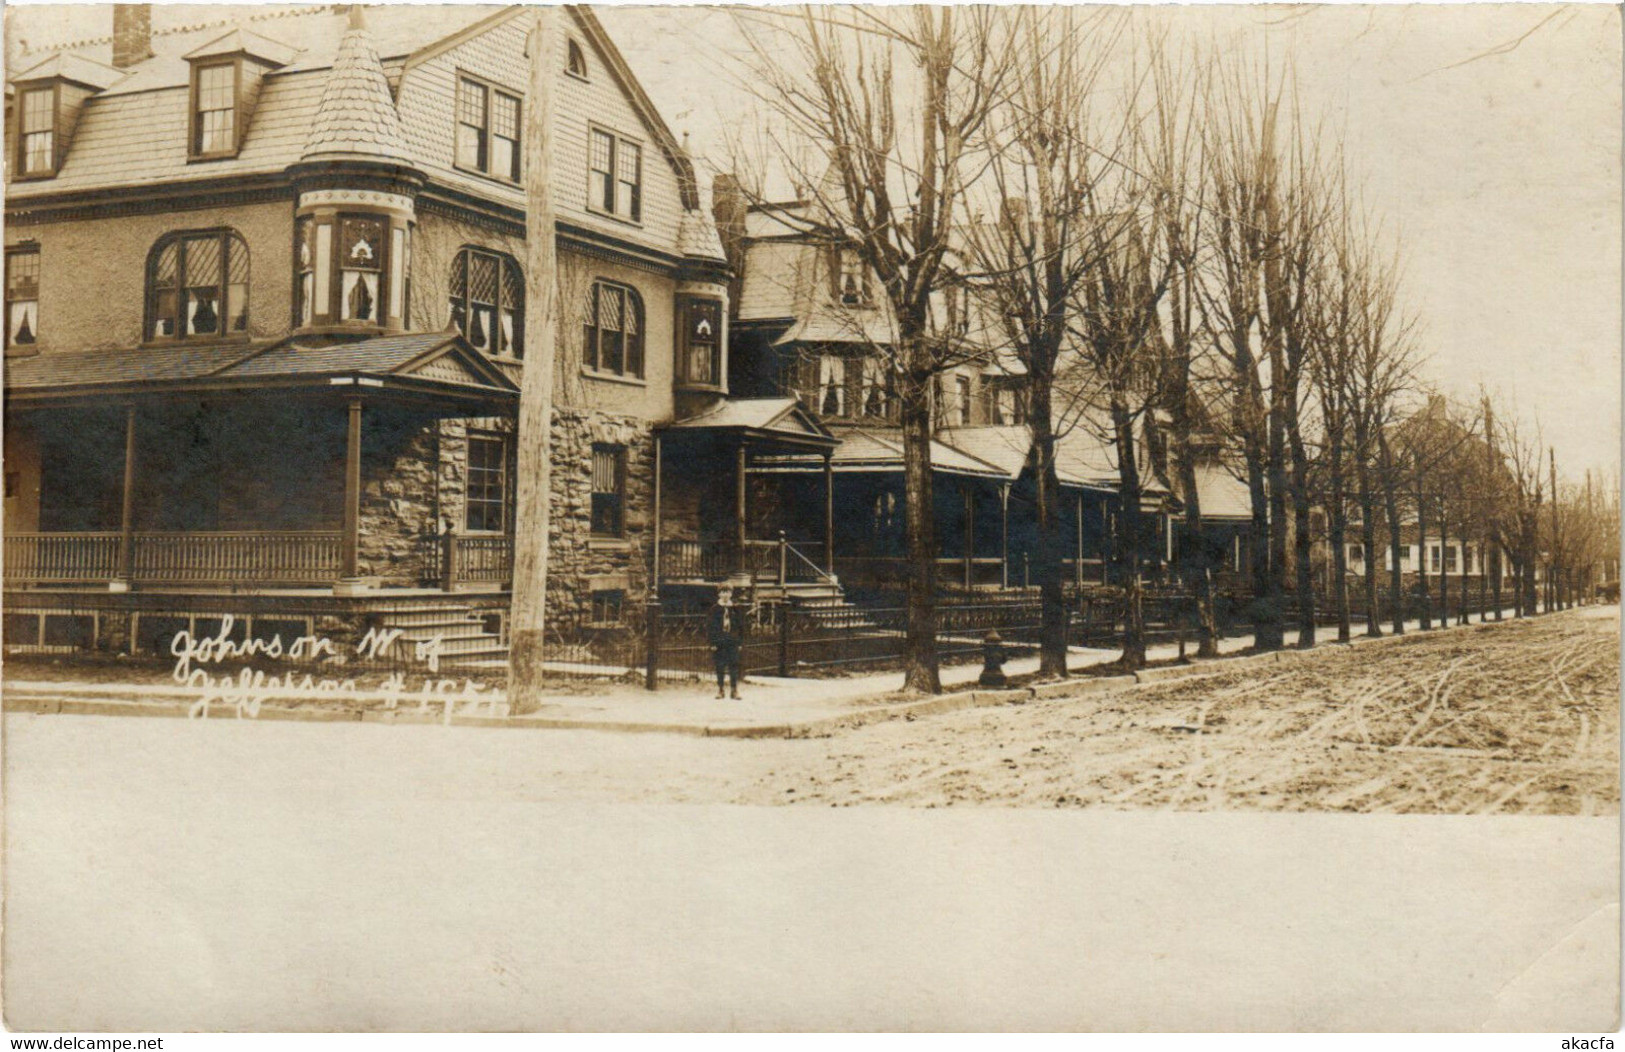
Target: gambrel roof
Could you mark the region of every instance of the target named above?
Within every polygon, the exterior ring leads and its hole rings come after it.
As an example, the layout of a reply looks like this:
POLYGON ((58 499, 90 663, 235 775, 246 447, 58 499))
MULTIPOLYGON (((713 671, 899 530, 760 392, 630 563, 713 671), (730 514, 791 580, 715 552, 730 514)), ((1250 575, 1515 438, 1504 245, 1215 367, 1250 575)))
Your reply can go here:
MULTIPOLYGON (((156 185, 181 191, 247 178, 273 183, 301 161, 367 158, 398 164, 425 173, 432 185, 503 210, 514 223, 522 222, 525 187, 459 168, 454 160, 456 78, 469 74, 522 97, 528 82, 527 35, 536 7, 421 4, 368 7, 359 37, 346 14, 329 5, 289 10, 233 9, 231 18, 153 35, 154 56, 121 71, 104 65, 110 49, 104 40, 42 57, 27 72, 53 76, 65 70, 99 90, 81 107, 70 149, 53 177, 12 183, 6 188, 9 212, 74 203, 94 193, 116 194, 156 185), (191 60, 218 54, 252 54, 267 64, 235 154, 198 163, 188 155, 191 60)), ((556 9, 555 193, 560 223, 600 233, 675 257, 723 262, 713 223, 700 211, 693 165, 590 9, 570 5, 556 9), (589 127, 629 137, 644 148, 641 222, 594 213, 587 203, 589 127), (586 49, 592 70, 588 79, 565 73, 567 48, 573 40, 586 49)))

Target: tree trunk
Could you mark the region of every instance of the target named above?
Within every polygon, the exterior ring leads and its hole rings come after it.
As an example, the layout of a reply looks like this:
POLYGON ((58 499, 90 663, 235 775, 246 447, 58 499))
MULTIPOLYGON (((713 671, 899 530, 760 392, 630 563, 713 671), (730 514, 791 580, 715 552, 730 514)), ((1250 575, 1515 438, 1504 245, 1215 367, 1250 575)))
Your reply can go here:
POLYGON ((1051 386, 1046 377, 1030 375, 1029 392, 1030 403, 1029 422, 1032 443, 1031 456, 1036 481, 1036 509, 1038 530, 1036 571, 1041 600, 1040 653, 1040 674, 1046 677, 1067 675, 1067 610, 1062 579, 1058 523, 1059 487, 1054 454, 1055 439, 1051 411, 1051 386))
MULTIPOLYGON (((904 651, 904 689, 933 694, 941 692, 936 643, 936 563, 937 551, 930 451, 932 428, 928 370, 915 368, 906 371, 899 391, 904 467, 906 554, 908 573, 904 651)), ((918 348, 908 348, 912 360, 918 348)))
POLYGON ((1218 628, 1212 587, 1211 564, 1202 525, 1202 517, 1194 462, 1190 449, 1187 433, 1185 438, 1176 437, 1176 463, 1180 476, 1180 484, 1185 496, 1183 515, 1189 542, 1180 552, 1182 575, 1195 600, 1198 634, 1197 658, 1218 657, 1218 628))
POLYGON ((1287 404, 1286 430, 1292 462, 1289 484, 1293 508, 1294 539, 1299 636, 1297 646, 1304 649, 1313 647, 1316 641, 1315 608, 1315 592, 1312 564, 1312 542, 1310 516, 1309 463, 1303 440, 1294 395, 1287 404))
POLYGON ((1415 461, 1416 485, 1416 499, 1419 558, 1418 575, 1419 592, 1422 605, 1420 620, 1420 629, 1426 631, 1432 628, 1431 607, 1431 597, 1428 582, 1428 543, 1426 539, 1425 500, 1424 475, 1419 457, 1415 461))
POLYGON ((1143 668, 1146 658, 1141 570, 1141 484, 1138 469, 1132 419, 1125 400, 1114 392, 1111 408, 1119 466, 1120 488, 1120 542, 1118 546, 1125 600, 1122 653, 1120 662, 1125 669, 1143 668))
MULTIPOLYGON (((1391 557, 1390 581, 1392 630, 1395 635, 1404 635, 1405 609, 1402 562, 1403 534, 1401 528, 1398 494, 1399 483, 1397 471, 1385 431, 1378 429, 1376 433, 1381 460, 1383 496, 1388 526, 1391 557)), ((1421 546, 1419 541, 1418 550, 1419 563, 1421 558, 1421 546)), ((1380 626, 1377 631, 1367 634, 1380 635, 1380 626)))
POLYGON ((1268 602, 1275 620, 1275 648, 1284 644, 1283 630, 1287 560, 1287 506, 1289 485, 1286 461, 1285 430, 1279 395, 1274 392, 1281 384, 1272 381, 1271 411, 1269 421, 1268 482, 1269 530, 1268 602))
MULTIPOLYGON (((1347 506, 1343 459, 1344 455, 1342 429, 1340 425, 1330 425, 1329 460, 1330 488, 1328 515, 1329 541, 1332 547, 1333 563, 1332 595, 1338 620, 1338 641, 1349 642, 1352 634, 1350 601, 1347 578, 1347 506)), ((1363 549, 1368 570, 1374 570, 1375 549, 1367 545, 1363 549)), ((1368 621, 1375 612, 1368 606, 1368 621)))

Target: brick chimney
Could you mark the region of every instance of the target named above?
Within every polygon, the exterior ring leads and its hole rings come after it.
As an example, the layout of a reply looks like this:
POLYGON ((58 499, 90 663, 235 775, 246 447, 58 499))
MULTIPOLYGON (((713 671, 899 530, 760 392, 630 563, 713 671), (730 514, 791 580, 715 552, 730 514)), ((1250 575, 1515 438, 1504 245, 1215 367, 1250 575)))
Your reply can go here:
POLYGON ((113 28, 112 65, 123 70, 153 56, 151 37, 151 3, 137 4, 113 4, 113 28))
POLYGON ((712 190, 712 211, 718 232, 730 262, 738 274, 741 262, 738 257, 745 231, 745 219, 747 208, 744 191, 737 177, 729 173, 718 173, 713 177, 712 190))

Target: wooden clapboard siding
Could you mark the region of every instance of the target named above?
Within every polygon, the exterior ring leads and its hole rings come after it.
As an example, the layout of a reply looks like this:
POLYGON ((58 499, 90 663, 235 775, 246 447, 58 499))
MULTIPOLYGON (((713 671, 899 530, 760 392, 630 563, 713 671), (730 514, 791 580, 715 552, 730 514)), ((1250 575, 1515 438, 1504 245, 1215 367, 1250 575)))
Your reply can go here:
MULTIPOLYGON (((555 204, 560 220, 665 252, 674 252, 681 213, 679 177, 661 151, 654 134, 610 72, 605 58, 572 19, 563 18, 555 40, 556 95, 554 144, 555 204), (588 124, 595 123, 643 144, 642 220, 637 224, 625 223, 587 210, 588 124), (587 53, 590 77, 585 82, 566 73, 568 39, 576 39, 587 53)), ((523 207, 524 188, 458 170, 454 165, 456 84, 459 69, 523 96, 529 73, 524 51, 528 20, 521 11, 462 42, 404 71, 396 103, 405 136, 414 157, 434 181, 516 207, 523 207)))

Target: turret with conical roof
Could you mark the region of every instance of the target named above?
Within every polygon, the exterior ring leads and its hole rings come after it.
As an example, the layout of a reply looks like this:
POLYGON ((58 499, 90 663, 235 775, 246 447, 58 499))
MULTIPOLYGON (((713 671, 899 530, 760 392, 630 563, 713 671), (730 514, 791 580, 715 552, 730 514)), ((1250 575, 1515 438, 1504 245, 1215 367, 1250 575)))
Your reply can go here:
POLYGON ((354 160, 383 161, 398 164, 410 163, 389 85, 378 54, 366 30, 359 4, 351 8, 349 25, 342 37, 302 154, 302 162, 354 160))
POLYGON ((359 6, 353 6, 299 161, 288 169, 299 191, 296 219, 298 285, 296 295, 299 330, 314 335, 345 337, 404 330, 407 317, 406 289, 416 197, 426 178, 412 165, 383 66, 368 33, 359 6))

